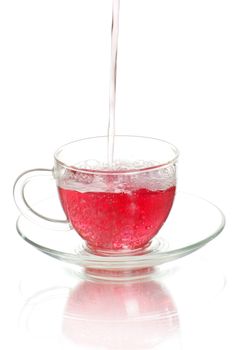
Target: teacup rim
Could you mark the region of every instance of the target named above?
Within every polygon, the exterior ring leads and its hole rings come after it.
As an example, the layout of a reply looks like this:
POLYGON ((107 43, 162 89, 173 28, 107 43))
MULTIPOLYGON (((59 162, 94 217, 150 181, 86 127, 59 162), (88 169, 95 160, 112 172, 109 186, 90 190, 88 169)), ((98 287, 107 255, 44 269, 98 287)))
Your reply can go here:
POLYGON ((161 142, 169 146, 173 151, 174 155, 169 161, 155 165, 150 166, 139 169, 122 169, 118 170, 100 169, 91 169, 79 168, 75 166, 65 164, 65 163, 58 158, 58 154, 66 147, 72 144, 83 141, 96 139, 101 138, 107 138, 107 135, 93 136, 83 138, 72 141, 62 145, 55 151, 54 156, 55 162, 59 165, 66 169, 81 172, 87 174, 111 175, 126 174, 136 174, 164 168, 168 166, 176 163, 179 157, 180 153, 177 147, 173 144, 165 140, 158 138, 147 136, 136 135, 132 135, 116 134, 115 137, 122 137, 141 138, 153 140, 161 142))

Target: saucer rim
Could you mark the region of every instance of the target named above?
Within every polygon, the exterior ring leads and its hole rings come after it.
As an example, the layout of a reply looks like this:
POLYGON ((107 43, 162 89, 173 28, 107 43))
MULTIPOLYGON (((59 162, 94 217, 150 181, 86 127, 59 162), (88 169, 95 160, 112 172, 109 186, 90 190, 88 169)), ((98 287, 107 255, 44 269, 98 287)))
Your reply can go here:
POLYGON ((34 225, 37 225, 21 214, 16 221, 16 228, 17 232, 22 239, 40 251, 52 257, 62 261, 78 265, 84 267, 100 268, 109 269, 123 268, 122 264, 125 264, 125 268, 132 267, 143 267, 159 265, 180 258, 193 252, 199 249, 217 237, 224 229, 226 222, 225 216, 220 208, 208 200, 197 195, 184 192, 177 191, 176 196, 185 195, 203 201, 218 211, 221 217, 221 221, 214 233, 203 239, 192 244, 179 248, 164 252, 152 250, 144 254, 128 256, 126 255, 122 256, 101 256, 92 254, 88 252, 86 255, 74 254, 75 253, 64 252, 43 246, 30 239, 24 234, 20 228, 20 221, 25 220, 34 225))

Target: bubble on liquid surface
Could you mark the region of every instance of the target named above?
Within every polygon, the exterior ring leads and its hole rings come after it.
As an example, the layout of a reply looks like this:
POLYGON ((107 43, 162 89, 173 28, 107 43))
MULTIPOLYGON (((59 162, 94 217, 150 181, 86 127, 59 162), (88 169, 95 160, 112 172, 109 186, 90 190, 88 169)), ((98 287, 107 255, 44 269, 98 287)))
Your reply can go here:
POLYGON ((67 179, 67 180, 71 181, 78 182, 85 184, 90 184, 93 180, 94 176, 95 175, 82 172, 76 170, 72 170, 66 169, 66 171, 64 175, 67 179))
POLYGON ((114 171, 139 170, 148 168, 153 167, 159 165, 159 162, 152 160, 148 161, 142 160, 131 161, 127 160, 116 159, 111 165, 107 162, 102 162, 92 159, 88 160, 85 160, 75 164, 75 167, 78 169, 88 170, 103 171, 114 171))
POLYGON ((82 192, 112 192, 116 193, 125 192, 129 193, 130 192, 141 188, 154 191, 160 190, 164 190, 172 186, 175 186, 176 180, 176 170, 175 165, 169 165, 166 167, 156 168, 152 169, 158 162, 140 160, 132 162, 116 160, 111 167, 108 163, 103 163, 91 160, 87 160, 77 164, 70 169, 68 167, 63 174, 58 179, 58 185, 64 188, 76 190, 82 192), (108 173, 98 173, 97 171, 112 171, 112 174, 108 173), (137 170, 137 172, 125 173, 122 171, 126 171, 137 170), (140 171, 138 170, 152 168, 146 171, 140 171), (87 172, 93 170, 97 173, 89 173, 87 172))

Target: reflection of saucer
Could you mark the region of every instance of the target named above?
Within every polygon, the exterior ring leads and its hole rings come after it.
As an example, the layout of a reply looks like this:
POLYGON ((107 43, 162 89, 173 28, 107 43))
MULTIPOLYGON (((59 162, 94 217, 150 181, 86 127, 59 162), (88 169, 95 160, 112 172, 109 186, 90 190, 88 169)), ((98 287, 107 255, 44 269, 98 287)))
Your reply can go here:
POLYGON ((175 303, 166 286, 159 282, 152 280, 146 281, 138 281, 134 283, 115 283, 80 281, 69 291, 65 288, 59 287, 46 289, 36 293, 28 299, 22 310, 19 322, 20 330, 38 339, 59 338, 65 349, 123 349, 158 349, 170 341, 179 349, 179 318, 175 303))
POLYGON ((194 315, 199 318, 209 309, 214 307, 218 295, 222 292, 225 282, 222 272, 216 261, 206 261, 197 254, 169 266, 168 264, 155 268, 155 273, 146 280, 142 279, 126 282, 96 280, 80 280, 69 265, 65 270, 61 269, 55 264, 47 264, 46 259, 40 259, 40 264, 36 265, 32 269, 28 266, 23 270, 24 274, 20 283, 20 294, 24 302, 19 317, 19 328, 25 339, 32 339, 32 344, 36 343, 38 348, 47 348, 48 344, 51 349, 95 349, 117 350, 122 349, 156 350, 173 349, 178 350, 182 349, 182 337, 192 333, 193 329, 190 320, 194 315), (159 270, 164 270, 161 274, 159 270))
POLYGON ((63 332, 65 336, 78 346, 86 346, 95 349, 97 344, 100 349, 154 349, 158 349, 160 344, 166 342, 170 339, 175 340, 178 333, 179 323, 179 319, 175 305, 169 293, 161 284, 151 280, 151 281, 121 284, 115 283, 94 283, 85 281, 78 285, 70 294, 65 309, 63 323, 63 332))
MULTIPOLYGON (((66 262, 90 268, 103 269, 117 269, 147 267, 161 264, 184 256, 200 248, 213 239, 221 232, 225 224, 224 214, 215 206, 209 202, 201 198, 191 195, 178 193, 170 215, 167 221, 147 250, 137 255, 109 256, 99 256, 91 253, 85 249, 83 241, 74 230, 68 231, 61 231, 49 230, 38 226, 31 222, 23 216, 20 216, 17 222, 17 228, 18 232, 23 239, 38 249, 50 256, 66 262)), ((38 204, 38 208, 44 210, 52 204, 46 200, 38 204)))

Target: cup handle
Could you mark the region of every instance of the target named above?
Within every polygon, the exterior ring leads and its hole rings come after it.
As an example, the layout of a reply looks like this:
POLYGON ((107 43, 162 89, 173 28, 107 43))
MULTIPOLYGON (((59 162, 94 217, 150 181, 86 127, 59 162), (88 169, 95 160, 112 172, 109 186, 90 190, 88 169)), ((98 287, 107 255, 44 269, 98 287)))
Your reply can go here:
POLYGON ((16 205, 21 213, 27 218, 35 223, 43 226, 50 229, 57 230, 69 230, 72 228, 68 220, 59 220, 47 217, 42 215, 33 209, 30 205, 26 199, 25 194, 25 189, 28 183, 32 181, 36 178, 45 176, 53 179, 52 169, 45 169, 41 168, 39 169, 35 169, 27 171, 23 173, 16 179, 13 190, 14 198, 16 205))

